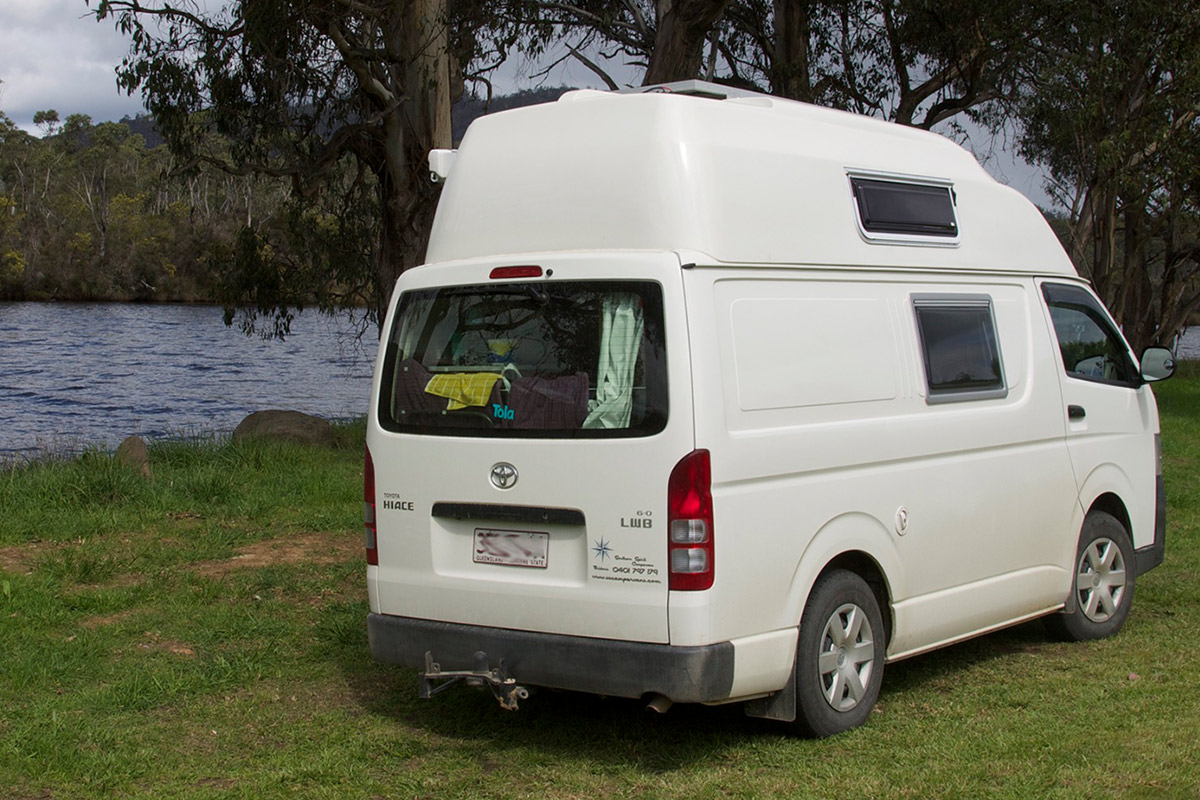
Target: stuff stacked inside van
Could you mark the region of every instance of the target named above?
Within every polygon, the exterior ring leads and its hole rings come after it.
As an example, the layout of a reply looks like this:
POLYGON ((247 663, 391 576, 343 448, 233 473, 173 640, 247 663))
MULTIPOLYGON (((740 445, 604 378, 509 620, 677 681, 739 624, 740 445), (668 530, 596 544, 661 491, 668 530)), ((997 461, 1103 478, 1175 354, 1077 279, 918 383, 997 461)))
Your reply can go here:
POLYGON ((485 116, 471 125, 459 149, 431 154, 434 177, 445 182, 425 263, 397 282, 374 377, 366 453, 368 632, 375 659, 419 670, 423 697, 460 683, 489 688, 505 708, 515 708, 537 686, 640 699, 659 712, 675 703, 742 704, 747 714, 788 722, 804 735, 831 735, 865 722, 879 693, 885 664, 1037 617, 1058 637, 1079 641, 1115 634, 1130 611, 1136 578, 1163 559, 1166 520, 1155 403, 1147 383, 1171 375, 1171 351, 1151 347, 1137 360, 1100 301, 1078 275, 1039 212, 1018 193, 991 180, 969 153, 940 136, 828 109, 692 82, 633 93, 570 92, 554 103, 485 116))

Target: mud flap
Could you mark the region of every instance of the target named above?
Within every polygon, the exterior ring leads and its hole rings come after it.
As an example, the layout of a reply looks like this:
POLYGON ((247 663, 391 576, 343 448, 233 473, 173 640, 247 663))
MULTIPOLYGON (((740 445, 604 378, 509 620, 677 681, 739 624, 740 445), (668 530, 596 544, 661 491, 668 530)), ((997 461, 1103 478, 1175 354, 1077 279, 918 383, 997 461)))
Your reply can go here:
POLYGON ((432 651, 425 651, 425 671, 419 673, 419 696, 424 699, 430 698, 461 682, 469 686, 489 688, 503 709, 508 710, 517 710, 519 701, 529 697, 528 688, 516 684, 516 679, 508 676, 502 658, 496 668, 490 668, 487 653, 478 650, 474 655, 475 668, 470 670, 442 670, 439 664, 433 661, 432 651))
POLYGON ((784 687, 779 691, 758 699, 747 701, 743 704, 745 716, 791 722, 795 721, 797 715, 795 677, 795 663, 784 687))

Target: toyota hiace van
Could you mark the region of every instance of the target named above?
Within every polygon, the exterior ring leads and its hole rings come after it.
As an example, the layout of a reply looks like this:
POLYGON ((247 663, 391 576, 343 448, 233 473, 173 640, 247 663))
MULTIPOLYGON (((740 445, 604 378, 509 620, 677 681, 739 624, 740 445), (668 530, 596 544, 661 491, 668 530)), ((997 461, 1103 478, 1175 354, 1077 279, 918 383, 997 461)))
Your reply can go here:
POLYGON ((1156 405, 1147 383, 1171 374, 1171 352, 1155 347, 1137 359, 1034 205, 988 176, 970 154, 942 136, 804 104, 693 83, 642 93, 571 92, 555 103, 490 115, 473 122, 458 151, 433 154, 434 176, 445 182, 424 266, 407 271, 396 285, 374 376, 367 435, 366 500, 370 647, 377 660, 418 669, 423 696, 461 682, 489 688, 510 709, 538 686, 641 699, 660 712, 673 703, 742 703, 750 715, 792 722, 803 734, 829 735, 863 723, 878 695, 885 664, 1041 616, 1057 636, 1079 640, 1115 634, 1130 611, 1136 578, 1163 559, 1165 518, 1156 405))

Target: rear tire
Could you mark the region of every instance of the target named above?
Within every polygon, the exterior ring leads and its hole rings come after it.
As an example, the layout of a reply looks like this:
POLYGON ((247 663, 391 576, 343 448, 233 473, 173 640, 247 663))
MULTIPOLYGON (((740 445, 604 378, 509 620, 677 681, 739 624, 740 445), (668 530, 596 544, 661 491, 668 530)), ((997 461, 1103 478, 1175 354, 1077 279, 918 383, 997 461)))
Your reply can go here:
POLYGON ((795 671, 797 714, 794 726, 799 733, 812 737, 830 736, 859 726, 869 717, 878 696, 882 680, 886 642, 881 612, 875 594, 861 577, 847 570, 833 570, 821 576, 813 587, 800 624, 795 671))
POLYGON ((1133 600, 1135 576, 1135 555, 1129 535, 1120 521, 1106 512, 1093 511, 1085 519, 1078 544, 1071 590, 1075 609, 1070 613, 1061 613, 1045 618, 1045 626, 1053 637, 1066 641, 1081 641, 1105 638, 1118 632, 1127 618, 1133 600))

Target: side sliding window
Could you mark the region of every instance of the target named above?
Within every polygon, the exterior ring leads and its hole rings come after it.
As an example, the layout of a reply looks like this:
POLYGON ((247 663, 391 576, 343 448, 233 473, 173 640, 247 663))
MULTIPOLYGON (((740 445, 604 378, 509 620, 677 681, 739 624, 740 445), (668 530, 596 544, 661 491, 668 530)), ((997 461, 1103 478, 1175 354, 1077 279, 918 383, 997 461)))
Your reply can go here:
POLYGON ((1005 397, 1007 392, 991 297, 980 294, 913 294, 912 300, 925 372, 929 404, 1005 397))

